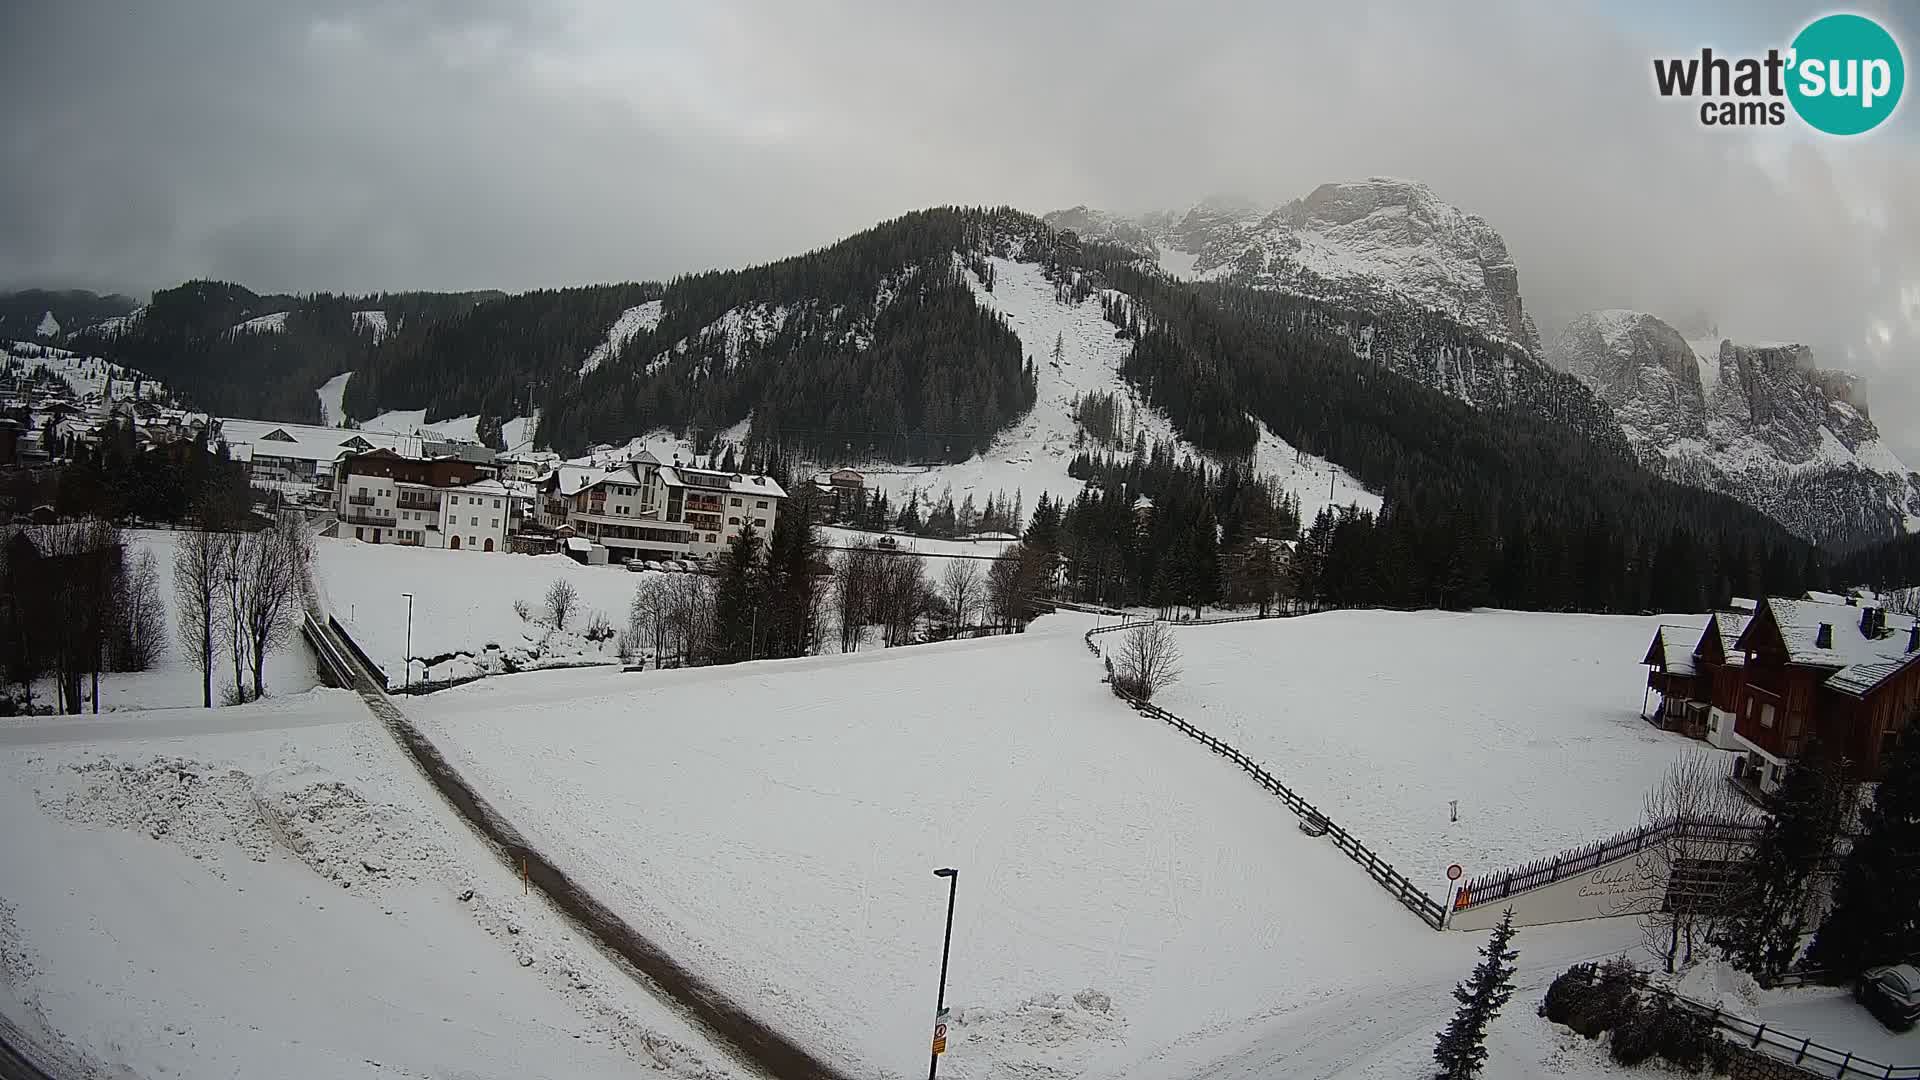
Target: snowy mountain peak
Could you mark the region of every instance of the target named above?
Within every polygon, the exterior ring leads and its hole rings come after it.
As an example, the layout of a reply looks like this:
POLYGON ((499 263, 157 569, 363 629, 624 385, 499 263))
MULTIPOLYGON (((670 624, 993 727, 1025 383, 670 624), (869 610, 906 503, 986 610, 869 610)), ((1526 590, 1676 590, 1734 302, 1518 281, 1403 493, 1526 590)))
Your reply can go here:
POLYGON ((1382 306, 1380 301, 1410 303, 1440 312, 1484 334, 1538 354, 1539 336, 1521 301, 1517 269, 1502 237, 1485 219, 1442 200, 1425 184, 1400 178, 1372 177, 1362 181, 1322 184, 1304 197, 1265 211, 1239 201, 1212 199, 1181 214, 1151 215, 1130 219, 1081 208, 1047 215, 1048 223, 1152 255, 1172 274, 1274 289, 1364 307, 1382 306))
POLYGON ((1629 441, 1647 464, 1678 480, 1726 493, 1757 507, 1809 539, 1846 545, 1920 527, 1920 481, 1881 440, 1860 399, 1860 382, 1851 374, 1819 368, 1812 348, 1796 343, 1739 344, 1730 339, 1688 341, 1668 323, 1646 312, 1613 310, 1589 313, 1572 320, 1553 348, 1563 365, 1613 408, 1629 441))

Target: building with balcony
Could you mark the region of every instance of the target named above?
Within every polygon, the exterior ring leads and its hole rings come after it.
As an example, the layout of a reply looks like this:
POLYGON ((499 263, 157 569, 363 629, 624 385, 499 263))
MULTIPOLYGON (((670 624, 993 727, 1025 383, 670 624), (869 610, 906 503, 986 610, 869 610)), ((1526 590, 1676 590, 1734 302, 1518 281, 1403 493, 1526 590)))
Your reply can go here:
POLYGON ((787 492, 769 477, 664 464, 645 452, 609 469, 563 465, 541 478, 534 501, 534 517, 546 530, 571 529, 571 535, 601 544, 616 561, 703 557, 719 553, 749 524, 765 538, 770 535, 787 492))
POLYGON ((514 493, 494 477, 491 466, 453 455, 429 458, 411 457, 384 448, 341 455, 334 465, 334 506, 339 519, 334 534, 367 542, 459 550, 504 551, 514 517, 514 493))

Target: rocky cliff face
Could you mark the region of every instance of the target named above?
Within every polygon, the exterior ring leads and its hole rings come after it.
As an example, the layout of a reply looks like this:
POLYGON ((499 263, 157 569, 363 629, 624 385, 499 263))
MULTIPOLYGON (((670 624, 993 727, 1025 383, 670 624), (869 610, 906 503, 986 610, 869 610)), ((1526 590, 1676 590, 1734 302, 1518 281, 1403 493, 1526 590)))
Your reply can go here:
POLYGON ((1361 182, 1325 184, 1304 197, 1267 211, 1230 200, 1211 200, 1183 213, 1124 218, 1080 208, 1048 215, 1049 223, 1152 255, 1177 276, 1272 288, 1348 305, 1372 307, 1393 299, 1437 311, 1491 338, 1511 342, 1531 353, 1539 353, 1539 335, 1523 306, 1516 267, 1500 235, 1484 219, 1441 200, 1424 184, 1379 176, 1361 182))
POLYGON ((1849 374, 1819 369, 1810 350, 1798 344, 1740 345, 1726 339, 1688 342, 1666 322, 1644 312, 1604 311, 1581 316, 1569 325, 1553 349, 1566 368, 1612 407, 1629 442, 1645 462, 1675 479, 1727 493, 1762 510, 1809 539, 1844 547, 1920 527, 1920 480, 1882 442, 1866 410, 1857 401, 1857 383, 1849 374))

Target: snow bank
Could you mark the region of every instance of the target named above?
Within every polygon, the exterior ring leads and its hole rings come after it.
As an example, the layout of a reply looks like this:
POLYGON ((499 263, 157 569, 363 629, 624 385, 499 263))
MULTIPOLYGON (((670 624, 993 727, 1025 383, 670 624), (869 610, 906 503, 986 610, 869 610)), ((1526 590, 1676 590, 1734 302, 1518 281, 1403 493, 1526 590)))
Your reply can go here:
POLYGON ((560 865, 701 974, 762 1008, 768 1020, 863 1074, 909 1074, 923 1057, 946 897, 932 867, 960 867, 949 1001, 957 1020, 943 1074, 1069 1076, 1135 1061, 1200 1029, 1263 1016, 1355 983, 1404 980, 1410 971, 1463 968, 1472 943, 1426 929, 1329 845, 1305 837, 1271 796, 1163 726, 1130 713, 1108 694, 1078 635, 1093 620, 1064 614, 1043 619, 1026 635, 820 658, 658 672, 549 672, 486 680, 407 704, 474 781, 560 865))
POLYGON ((307 1078, 422 1076, 631 1076, 638 1070, 688 1078, 727 1076, 730 1060, 564 925, 450 814, 351 693, 322 690, 294 699, 221 711, 259 723, 261 733, 193 737, 175 718, 198 719, 198 713, 144 715, 154 741, 87 741, 17 750, 0 745, 0 811, 7 816, 0 857, 32 873, 9 875, 0 891, 0 1005, 31 1030, 56 1032, 101 1075, 256 1076, 307 1078))
POLYGON ((1638 663, 1657 624, 1704 624, 1704 616, 1621 617, 1484 611, 1471 613, 1357 611, 1180 630, 1184 677, 1156 702, 1272 765, 1275 774, 1435 895, 1442 895, 1446 865, 1458 861, 1470 877, 1597 839, 1640 822, 1643 796, 1677 757, 1687 753, 1717 753, 1703 743, 1656 729, 1638 717, 1646 678, 1638 663), (1448 820, 1453 800, 1459 802, 1459 821, 1448 820))

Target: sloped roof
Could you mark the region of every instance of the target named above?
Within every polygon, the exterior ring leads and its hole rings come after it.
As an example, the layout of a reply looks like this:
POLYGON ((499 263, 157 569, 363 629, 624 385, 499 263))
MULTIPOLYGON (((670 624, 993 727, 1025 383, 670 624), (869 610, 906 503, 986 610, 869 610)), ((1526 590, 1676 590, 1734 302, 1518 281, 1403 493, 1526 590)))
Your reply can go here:
POLYGON ((1655 636, 1643 664, 1658 664, 1661 670, 1669 674, 1687 676, 1695 674, 1693 650, 1701 631, 1695 628, 1673 625, 1661 625, 1656 630, 1655 636))
POLYGON ((220 418, 220 436, 233 450, 243 446, 253 447, 255 455, 331 463, 342 453, 360 449, 387 449, 406 456, 419 456, 420 441, 417 437, 386 434, 355 429, 251 420, 243 418, 220 418))
POLYGON ((1716 613, 1711 624, 1717 629, 1725 662, 1730 666, 1743 666, 1745 657, 1736 647, 1738 640, 1752 619, 1752 615, 1722 613, 1716 613))
MULTIPOLYGON (((1862 631, 1862 613, 1876 608, 1837 602, 1769 598, 1764 606, 1765 618, 1777 626, 1791 664, 1834 670, 1823 684, 1839 692, 1861 697, 1920 656, 1907 650, 1916 624, 1915 618, 1885 612, 1883 632, 1871 638, 1862 631), (1822 624, 1830 628, 1828 644, 1818 644, 1822 624)), ((1741 639, 1745 639, 1762 619, 1757 616, 1741 639)))

